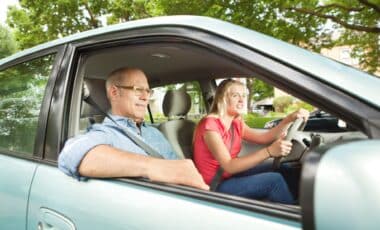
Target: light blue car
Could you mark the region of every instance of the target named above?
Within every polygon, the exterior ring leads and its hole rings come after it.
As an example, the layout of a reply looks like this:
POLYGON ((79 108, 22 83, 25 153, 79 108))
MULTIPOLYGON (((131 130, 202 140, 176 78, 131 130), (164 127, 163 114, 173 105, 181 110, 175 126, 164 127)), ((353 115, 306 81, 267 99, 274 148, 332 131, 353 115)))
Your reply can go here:
MULTIPOLYGON (((215 19, 193 16, 173 16, 139 20, 84 32, 47 43, 18 53, 0 61, 0 229, 230 229, 378 229, 380 225, 380 179, 379 175, 380 153, 380 79, 308 51, 245 28, 215 19), (192 105, 188 118, 198 119, 209 107, 218 79, 232 77, 246 81, 254 77, 339 118, 340 127, 353 127, 356 131, 348 130, 336 133, 304 132, 295 127, 290 130, 293 137, 293 149, 290 155, 279 162, 300 171, 298 205, 286 205, 250 199, 178 185, 155 183, 143 178, 90 179, 79 181, 62 173, 57 166, 58 154, 68 138, 84 132, 90 124, 101 121, 102 115, 94 108, 83 101, 83 94, 89 94, 105 111, 108 107, 104 89, 104 79, 110 71, 125 65, 138 67, 144 70, 149 79, 150 86, 157 89, 158 94, 151 101, 147 120, 157 126, 167 137, 179 156, 191 158, 191 145, 192 129, 182 130, 180 124, 187 119, 175 120, 177 129, 164 129, 165 125, 174 120, 162 121, 161 110, 162 103, 162 97, 164 89, 182 86, 192 97, 192 105)), ((259 146, 245 143, 241 154, 246 154, 259 146)))

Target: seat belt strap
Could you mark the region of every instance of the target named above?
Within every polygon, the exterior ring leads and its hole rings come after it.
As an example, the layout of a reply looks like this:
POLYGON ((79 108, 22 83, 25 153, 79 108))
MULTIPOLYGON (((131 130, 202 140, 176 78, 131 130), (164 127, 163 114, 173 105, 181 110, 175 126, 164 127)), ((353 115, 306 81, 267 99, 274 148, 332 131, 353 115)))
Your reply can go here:
MULTIPOLYGON (((216 191, 216 189, 220 183, 222 179, 222 176, 224 171, 222 167, 220 166, 219 166, 217 171, 214 176, 210 184, 210 190, 212 191, 216 191)), ((234 138, 235 134, 234 129, 232 124, 231 123, 230 131, 231 135, 231 139, 229 152, 231 153, 233 145, 234 138)))
POLYGON ((210 184, 210 191, 216 191, 216 189, 220 183, 222 179, 223 172, 224 172, 223 168, 219 166, 217 171, 214 176, 210 184))
POLYGON ((94 102, 90 96, 88 96, 84 98, 84 101, 92 106, 104 115, 109 119, 115 123, 123 132, 126 136, 130 138, 134 143, 140 147, 149 155, 156 158, 163 158, 163 156, 162 155, 158 153, 158 151, 153 148, 146 143, 134 134, 129 130, 125 128, 120 125, 108 114, 101 109, 99 105, 97 105, 95 101, 94 102))

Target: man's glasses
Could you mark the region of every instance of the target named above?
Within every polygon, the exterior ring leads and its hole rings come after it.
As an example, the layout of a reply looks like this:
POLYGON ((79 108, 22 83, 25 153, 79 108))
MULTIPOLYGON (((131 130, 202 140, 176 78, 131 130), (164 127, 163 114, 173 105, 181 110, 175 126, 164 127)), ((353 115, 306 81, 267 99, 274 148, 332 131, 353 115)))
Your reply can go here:
POLYGON ((116 87, 129 90, 132 90, 136 96, 141 96, 144 92, 149 95, 147 96, 152 96, 154 92, 152 89, 142 87, 134 86, 129 86, 115 85, 116 87))

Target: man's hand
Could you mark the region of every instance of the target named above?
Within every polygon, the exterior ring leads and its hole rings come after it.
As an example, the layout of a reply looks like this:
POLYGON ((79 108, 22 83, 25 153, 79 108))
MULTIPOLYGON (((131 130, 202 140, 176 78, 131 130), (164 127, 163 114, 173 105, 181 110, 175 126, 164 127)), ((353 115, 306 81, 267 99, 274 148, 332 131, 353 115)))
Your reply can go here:
POLYGON ((185 185, 205 190, 209 190, 209 186, 205 183, 202 177, 191 160, 185 159, 187 160, 166 160, 151 158, 150 162, 148 165, 147 172, 148 172, 147 176, 150 180, 160 182, 185 185))

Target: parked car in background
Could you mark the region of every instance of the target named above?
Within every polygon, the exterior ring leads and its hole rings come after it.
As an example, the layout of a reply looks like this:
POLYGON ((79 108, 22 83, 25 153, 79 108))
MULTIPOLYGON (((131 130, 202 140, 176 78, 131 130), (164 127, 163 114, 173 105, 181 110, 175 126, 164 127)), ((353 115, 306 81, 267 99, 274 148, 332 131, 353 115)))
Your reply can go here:
MULTIPOLYGON (((173 16, 146 19, 100 28, 49 42, 15 54, 0 61, 0 229, 232 229, 305 229, 377 229, 380 225, 380 180, 377 167, 380 161, 380 99, 379 95, 380 79, 323 57, 319 55, 245 28, 212 18, 192 16, 173 16), (216 82, 223 78, 241 79, 255 77, 347 122, 356 130, 335 133, 309 132, 292 128, 293 149, 290 156, 280 162, 301 171, 299 194, 299 203, 295 205, 284 205, 263 200, 255 200, 182 186, 152 182, 142 178, 122 178, 77 180, 62 173, 57 167, 57 158, 66 140, 75 135, 83 133, 91 123, 101 122, 103 115, 84 101, 89 95, 105 112, 109 107, 105 93, 104 84, 106 77, 112 70, 126 65, 143 69, 152 88, 165 88, 199 89, 201 98, 192 102, 197 107, 201 103, 208 110, 216 87, 216 82)), ((168 135, 171 144, 191 158, 191 152, 187 147, 191 146, 191 130, 179 130, 168 135)), ((244 143, 241 154, 247 154, 264 146, 244 143)), ((151 113, 147 122, 158 127, 162 124, 155 119, 155 114, 162 121, 162 115, 151 113)), ((179 117, 172 117, 164 122, 170 122, 179 117)))
MULTIPOLYGON (((339 132, 355 131, 355 129, 345 122, 330 114, 321 110, 316 110, 312 112, 311 111, 308 121, 307 121, 303 130, 305 131, 324 132, 330 133, 339 132)), ((283 119, 275 119, 265 123, 264 128, 268 129, 274 127, 279 124, 282 120, 283 119)))

